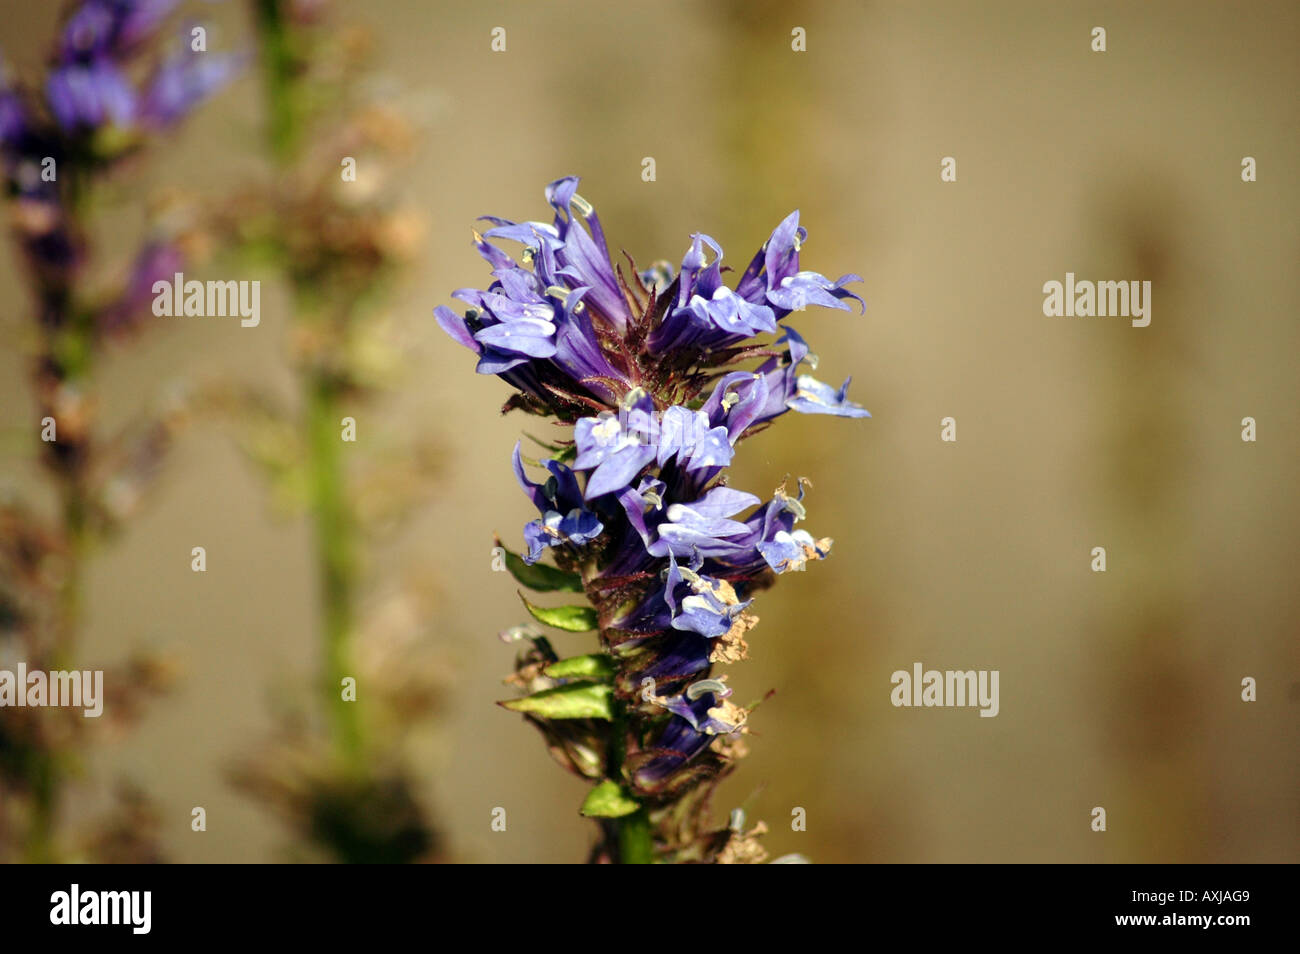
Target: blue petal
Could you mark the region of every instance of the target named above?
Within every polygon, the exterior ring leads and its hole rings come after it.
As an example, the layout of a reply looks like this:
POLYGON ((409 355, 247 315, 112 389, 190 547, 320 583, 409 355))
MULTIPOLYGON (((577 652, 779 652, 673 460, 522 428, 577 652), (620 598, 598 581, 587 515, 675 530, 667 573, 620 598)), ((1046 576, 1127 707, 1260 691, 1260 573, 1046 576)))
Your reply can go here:
POLYGON ((797 380, 797 390, 786 402, 789 408, 802 413, 831 415, 852 418, 871 417, 870 413, 862 406, 846 400, 846 394, 851 378, 846 379, 838 391, 808 375, 798 375, 797 380))
POLYGON ((555 327, 551 321, 535 318, 523 318, 502 322, 479 330, 474 336, 475 340, 484 345, 509 354, 524 355, 535 358, 546 358, 555 354, 556 348, 554 339, 555 327))
POLYGON ((453 339, 476 353, 481 353, 482 347, 475 340, 464 319, 445 306, 439 305, 434 310, 435 318, 440 327, 453 339))
POLYGON ((589 477, 586 490, 586 498, 590 500, 626 488, 642 469, 654 459, 654 448, 638 445, 629 445, 610 456, 595 469, 589 477))

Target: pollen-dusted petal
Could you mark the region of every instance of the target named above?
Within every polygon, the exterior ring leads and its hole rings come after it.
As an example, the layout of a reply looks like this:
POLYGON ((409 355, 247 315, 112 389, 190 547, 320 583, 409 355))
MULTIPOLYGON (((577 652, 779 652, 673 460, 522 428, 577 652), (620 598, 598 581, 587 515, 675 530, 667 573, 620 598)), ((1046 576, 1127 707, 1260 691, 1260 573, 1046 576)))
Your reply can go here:
POLYGON ((727 761, 733 761, 747 757, 751 751, 746 734, 737 733, 730 735, 722 735, 714 736, 709 748, 727 761))
POLYGON ((766 824, 759 820, 749 832, 733 832, 726 844, 719 853, 716 860, 716 864, 762 864, 770 855, 757 840, 768 831, 766 824))
POLYGON ((759 622, 758 617, 748 613, 741 613, 733 619, 730 629, 715 640, 709 658, 710 663, 730 664, 749 659, 748 644, 743 636, 759 622))
POLYGON ((729 734, 748 731, 746 724, 750 712, 726 699, 721 699, 719 704, 707 710, 708 722, 703 725, 703 730, 709 734, 729 734))
POLYGON ((778 573, 803 570, 807 562, 823 559, 828 555, 832 541, 828 537, 816 542, 805 530, 796 530, 792 532, 781 530, 776 533, 771 541, 758 543, 757 548, 771 568, 778 573))

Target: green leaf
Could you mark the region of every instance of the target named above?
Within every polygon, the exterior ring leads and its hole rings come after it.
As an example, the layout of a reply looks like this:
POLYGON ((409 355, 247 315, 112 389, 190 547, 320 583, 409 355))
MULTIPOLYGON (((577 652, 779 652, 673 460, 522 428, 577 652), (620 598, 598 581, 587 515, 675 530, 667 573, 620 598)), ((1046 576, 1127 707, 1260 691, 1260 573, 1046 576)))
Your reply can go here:
POLYGON ((496 545, 504 552, 506 568, 519 583, 535 591, 544 592, 554 591, 583 592, 583 585, 579 576, 540 563, 531 565, 526 564, 521 557, 502 545, 499 536, 496 540, 496 545))
POLYGON ((615 670, 612 659, 607 654, 592 654, 568 658, 554 663, 545 668, 543 672, 547 676, 555 678, 580 678, 603 679, 612 676, 615 670))
POLYGON ((605 684, 582 682, 545 690, 523 698, 505 701, 498 704, 512 711, 530 714, 549 719, 571 719, 588 718, 608 720, 612 718, 611 704, 612 686, 605 684))
POLYGON ((598 621, 596 612, 593 608, 586 606, 572 605, 556 607, 540 607, 533 604, 520 594, 522 601, 532 616, 540 622, 555 628, 571 632, 587 632, 597 629, 598 621))
POLYGON ((620 785, 612 780, 606 779, 594 787, 588 794, 580 810, 581 814, 588 817, 617 818, 629 815, 641 808, 638 802, 626 794, 620 785))

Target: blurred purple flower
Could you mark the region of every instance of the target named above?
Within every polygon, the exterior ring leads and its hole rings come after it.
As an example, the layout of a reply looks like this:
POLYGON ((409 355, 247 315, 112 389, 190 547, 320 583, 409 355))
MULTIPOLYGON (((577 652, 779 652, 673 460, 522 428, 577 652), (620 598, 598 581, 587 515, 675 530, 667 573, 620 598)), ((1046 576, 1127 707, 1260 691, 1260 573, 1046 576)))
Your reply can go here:
POLYGON ((47 102, 55 118, 64 130, 71 131, 108 125, 129 126, 135 121, 137 110, 136 93, 124 74, 114 63, 106 58, 99 58, 86 63, 76 63, 58 68, 48 76, 46 84, 47 102))
MULTIPOLYGON (((171 125, 189 113, 196 105, 230 81, 244 65, 242 56, 191 50, 189 30, 179 37, 181 49, 162 62, 140 88, 128 76, 139 55, 156 45, 162 25, 177 5, 177 0, 83 0, 66 18, 44 85, 45 102, 59 129, 68 134, 87 134, 106 127, 157 129, 171 125)), ((0 128, 13 125, 16 116, 0 117, 0 128)))
POLYGON ((171 281, 175 274, 183 270, 185 258, 179 247, 170 241, 154 241, 145 245, 138 253, 126 285, 119 297, 97 314, 96 325, 104 333, 122 333, 140 324, 142 320, 151 315, 151 305, 154 297, 153 286, 159 280, 171 281))
POLYGON ((208 53, 195 53, 187 50, 172 57, 161 66, 147 83, 141 100, 140 111, 142 121, 154 126, 167 126, 184 117, 200 103, 232 81, 245 64, 243 56, 208 53))
POLYGON ((179 0, 86 0, 69 15, 63 29, 58 54, 62 63, 82 62, 103 57, 123 57, 151 38, 176 6, 179 0))

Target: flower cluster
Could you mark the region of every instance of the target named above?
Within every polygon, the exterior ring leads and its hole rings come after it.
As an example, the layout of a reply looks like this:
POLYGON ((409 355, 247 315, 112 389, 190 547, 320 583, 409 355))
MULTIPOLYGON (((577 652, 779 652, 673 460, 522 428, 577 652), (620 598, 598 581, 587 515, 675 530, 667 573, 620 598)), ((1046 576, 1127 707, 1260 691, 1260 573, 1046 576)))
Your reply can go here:
POLYGON ((99 181, 148 144, 150 135, 175 124, 231 78, 240 65, 237 55, 192 50, 188 33, 177 37, 176 53, 163 53, 164 27, 178 0, 82 0, 68 4, 44 74, 27 83, 10 76, 0 60, 0 169, 11 204, 11 225, 31 279, 39 328, 48 346, 37 362, 35 385, 41 413, 59 420, 59 440, 45 445, 54 466, 71 470, 86 465, 91 414, 76 380, 87 376, 93 353, 102 338, 137 329, 147 315, 154 282, 179 270, 189 248, 201 242, 188 212, 178 207, 161 208, 120 282, 110 292, 85 293, 92 256, 86 229, 87 202, 99 181))
MULTIPOLYGON (((74 221, 90 175, 106 170, 144 145, 149 134, 171 127, 231 79, 241 66, 239 55, 193 50, 189 33, 178 35, 172 53, 162 53, 161 31, 179 0, 83 0, 68 7, 48 68, 39 82, 28 86, 9 77, 0 58, 0 164, 15 211, 15 228, 31 264, 53 284, 66 280, 66 273, 83 263, 84 241, 74 221)), ((150 288, 153 275, 170 275, 178 253, 174 245, 151 244, 140 250, 127 293, 150 288)), ((104 323, 112 326, 136 300, 109 303, 103 310, 104 323)))
POLYGON ((598 780, 583 813, 610 820, 643 814, 653 826, 659 860, 716 860, 722 846, 699 831, 706 795, 739 753, 749 712, 731 700, 732 690, 712 668, 747 658, 753 594, 777 576, 827 556, 831 543, 797 526, 804 517, 802 481, 795 495, 779 488, 769 501, 727 486, 725 474, 740 442, 788 411, 849 417, 870 416, 845 396, 849 381, 836 389, 809 375, 817 360, 786 318, 811 305, 847 310, 855 274, 834 280, 799 267, 805 234, 796 211, 781 222, 732 287, 724 281, 723 250, 709 235, 695 234, 678 270, 663 261, 645 270, 612 260, 599 219, 569 176, 547 187, 552 223, 497 220, 473 242, 492 268, 493 281, 486 290, 460 289, 452 295, 469 306, 462 316, 443 306, 434 312, 443 330, 478 356, 478 373, 498 375, 518 392, 505 404, 573 424, 572 439, 553 444, 545 481, 529 479, 520 445, 514 449, 515 475, 541 515, 523 529, 527 552, 508 561, 517 578, 532 589, 583 592, 592 606, 545 609, 524 601, 538 621, 567 630, 599 630, 601 653, 561 660, 544 637, 534 636, 511 681, 529 694, 504 704, 537 724, 562 762, 584 776, 598 780), (522 245, 518 261, 496 244, 503 241, 522 245), (545 552, 553 554, 554 568, 538 562, 545 552))
POLYGON ((188 31, 182 35, 179 51, 155 60, 142 82, 132 80, 140 56, 150 50, 179 0, 83 0, 69 10, 45 84, 45 103, 64 134, 95 132, 114 127, 120 130, 155 130, 168 126, 187 115, 197 104, 228 81, 237 66, 234 57, 193 49, 188 31))
MULTIPOLYGON (((18 653, 31 665, 67 665, 79 647, 82 568, 93 549, 139 505, 185 415, 174 402, 111 433, 97 426, 94 373, 105 339, 143 325, 155 280, 177 272, 186 250, 204 240, 176 202, 164 207, 117 282, 105 282, 88 223, 102 182, 232 76, 239 58, 194 49, 187 31, 170 56, 163 52, 164 27, 179 0, 82 0, 67 3, 45 69, 24 82, 11 75, 0 57, 0 170, 12 229, 34 305, 33 398, 44 430, 41 453, 62 505, 59 519, 42 518, 36 508, 5 502, 0 511, 0 659, 18 653)), ((70 755, 84 746, 86 727, 58 719, 33 721, 8 708, 0 712, 0 858, 5 858, 21 832, 25 859, 44 862, 60 857, 65 847, 59 837, 60 801, 70 755)), ((137 793, 126 791, 121 819, 106 826, 94 849, 152 861, 148 813, 137 793)), ((146 657, 130 663, 110 684, 124 687, 110 709, 131 719, 145 698, 167 683, 163 661, 146 657)), ((108 254, 117 255, 124 243, 113 241, 108 254)))

